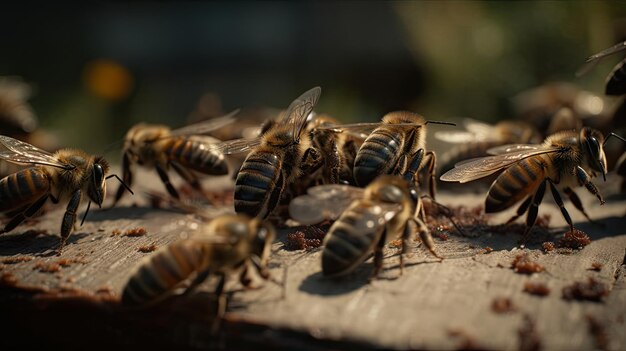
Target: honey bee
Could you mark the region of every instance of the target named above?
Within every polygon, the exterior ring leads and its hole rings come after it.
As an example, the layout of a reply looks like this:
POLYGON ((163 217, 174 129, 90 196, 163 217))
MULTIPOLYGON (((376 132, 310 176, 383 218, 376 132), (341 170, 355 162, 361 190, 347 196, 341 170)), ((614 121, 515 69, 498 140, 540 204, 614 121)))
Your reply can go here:
MULTIPOLYGON (((228 115, 173 130, 163 125, 137 124, 127 132, 124 142, 122 161, 122 173, 124 182, 127 186, 131 186, 133 181, 132 165, 136 164, 148 168, 154 168, 171 196, 177 199, 181 196, 171 183, 167 171, 171 168, 195 189, 204 195, 201 184, 195 172, 208 175, 227 175, 229 170, 228 164, 223 154, 213 147, 219 140, 200 135, 234 122, 233 116, 239 111, 234 111, 228 115)), ((117 191, 112 206, 115 206, 124 194, 124 187, 120 186, 117 191)))
MULTIPOLYGON (((77 209, 84 194, 89 198, 88 206, 81 223, 84 222, 92 201, 101 207, 106 194, 106 179, 115 177, 124 184, 120 178, 114 174, 107 176, 109 166, 106 160, 99 156, 92 156, 75 149, 62 149, 52 154, 21 141, 5 136, 0 136, 0 142, 7 150, 0 152, 0 159, 16 164, 27 165, 36 165, 12 174, 0 180, 0 212, 6 212, 10 211, 15 214, 0 234, 11 231, 26 219, 35 215, 49 198, 54 204, 60 201, 69 201, 61 225, 61 238, 58 250, 60 254, 75 224, 77 209)), ((129 187, 124 188, 132 193, 129 187)))
POLYGON ((407 251, 411 235, 417 230, 420 238, 433 256, 442 259, 436 253, 432 237, 427 227, 417 214, 421 212, 422 203, 416 192, 410 190, 409 183, 399 176, 383 175, 374 180, 364 189, 346 185, 322 185, 309 189, 308 194, 297 197, 290 202, 289 211, 292 218, 303 224, 318 223, 326 219, 336 219, 326 235, 322 255, 322 273, 327 276, 340 276, 350 273, 374 252, 374 269, 372 277, 377 277, 382 266, 383 250, 385 244, 398 238, 402 238, 402 248, 400 259, 401 275, 404 264, 403 256, 407 251))
POLYGON ((431 121, 426 121, 418 114, 406 111, 397 111, 386 114, 382 119, 382 123, 366 123, 348 124, 335 127, 326 127, 339 131, 363 132, 371 131, 358 151, 355 158, 353 171, 356 184, 362 187, 367 186, 377 177, 384 174, 399 175, 403 177, 413 178, 419 171, 426 169, 430 178, 429 187, 431 197, 435 197, 435 171, 436 157, 433 151, 425 152, 426 134, 426 124, 434 124, 455 125, 455 123, 431 121))
POLYGON ((491 156, 468 160, 460 163, 439 178, 443 181, 463 183, 482 178, 498 171, 504 170, 491 185, 485 203, 485 213, 491 213, 503 211, 523 200, 516 213, 507 223, 512 222, 528 211, 523 241, 525 241, 536 220, 539 206, 542 200, 547 185, 564 218, 573 232, 573 224, 569 214, 565 208, 557 187, 561 189, 567 194, 574 205, 587 219, 591 220, 584 209, 580 200, 572 188, 584 185, 587 190, 598 198, 601 204, 605 202, 591 178, 600 173, 606 181, 607 165, 603 147, 611 136, 622 138, 612 133, 605 139, 599 131, 584 126, 580 131, 562 131, 550 136, 541 144, 518 144, 501 146, 490 150, 491 156))
POLYGON ((441 173, 453 168, 457 162, 471 158, 478 157, 486 155, 488 150, 497 146, 509 144, 523 144, 539 142, 540 137, 537 131, 530 125, 521 121, 503 121, 493 125, 467 118, 463 120, 466 131, 438 131, 434 134, 435 138, 445 142, 458 144, 442 155, 442 165, 440 168, 441 173))
POLYGON ((37 128, 38 122, 32 109, 27 101, 31 94, 31 87, 20 79, 13 77, 0 77, 0 132, 3 134, 16 136, 33 132, 37 128))
POLYGON ((255 217, 266 218, 272 213, 281 199, 284 191, 296 179, 302 174, 302 166, 312 167, 312 160, 320 160, 319 151, 312 147, 311 138, 305 128, 309 120, 311 113, 321 94, 321 88, 316 87, 303 94, 291 103, 279 121, 270 121, 263 126, 260 136, 255 138, 231 140, 218 144, 217 148, 225 154, 231 154, 245 151, 249 152, 237 175, 235 183, 234 199, 235 211, 255 217))
POLYGON ((249 269, 254 268, 261 278, 272 281, 267 266, 272 243, 275 237, 275 231, 271 225, 260 220, 243 215, 226 214, 217 217, 201 226, 190 238, 176 241, 147 258, 129 279, 123 290, 122 303, 128 306, 145 306, 156 303, 171 294, 175 287, 193 277, 184 294, 189 294, 212 274, 219 278, 215 292, 218 299, 218 309, 217 322, 225 314, 226 302, 223 294, 226 278, 238 273, 241 284, 249 288, 253 280, 249 276, 249 269))
MULTIPOLYGON (((626 57, 616 65, 607 77, 605 88, 605 95, 621 96, 626 94, 626 57)), ((580 75, 593 67, 601 60, 609 56, 624 50, 626 49, 626 40, 589 57, 585 61, 586 65, 576 74, 580 75)))

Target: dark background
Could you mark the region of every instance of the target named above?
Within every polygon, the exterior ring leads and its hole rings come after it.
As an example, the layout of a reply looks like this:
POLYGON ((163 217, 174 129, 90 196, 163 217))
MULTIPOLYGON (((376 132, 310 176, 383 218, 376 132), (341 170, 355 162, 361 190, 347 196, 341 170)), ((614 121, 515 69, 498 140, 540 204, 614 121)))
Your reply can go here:
POLYGON ((128 127, 140 121, 166 123, 176 128, 189 122, 201 97, 209 92, 209 115, 240 107, 265 106, 284 108, 303 91, 319 84, 324 89, 317 110, 329 113, 343 121, 374 121, 390 110, 410 109, 434 120, 462 116, 491 121, 512 116, 510 97, 523 90, 550 81, 570 81, 601 95, 605 77, 623 54, 607 60, 580 79, 573 74, 587 56, 626 39, 626 3, 597 1, 539 2, 351 2, 341 3, 317 2, 165 2, 14 5, 4 9, 0 29, 3 49, 0 58, 0 76, 20 76, 35 88, 30 101, 44 128, 56 132, 63 144, 101 153, 113 142, 122 138, 128 127), (97 69, 112 73, 95 80, 97 69))

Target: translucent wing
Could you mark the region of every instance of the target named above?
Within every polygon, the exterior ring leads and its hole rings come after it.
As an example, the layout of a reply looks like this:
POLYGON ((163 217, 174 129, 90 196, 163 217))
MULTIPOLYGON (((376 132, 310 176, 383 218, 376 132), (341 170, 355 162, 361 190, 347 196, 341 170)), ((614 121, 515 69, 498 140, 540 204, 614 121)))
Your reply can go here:
POLYGON ((45 165, 67 169, 72 169, 74 166, 60 162, 50 153, 27 143, 5 136, 0 136, 0 143, 8 149, 0 152, 0 158, 13 163, 26 165, 31 164, 38 164, 45 165))
POLYGON ((509 144, 507 145, 503 145, 488 149, 487 153, 491 155, 498 155, 508 153, 521 151, 526 150, 536 150, 545 147, 540 144, 509 144))
POLYGON ((280 121, 281 125, 293 124, 293 137, 295 142, 298 139, 307 122, 309 116, 317 102, 321 94, 321 87, 314 87, 304 93, 292 102, 287 109, 282 120, 280 121))
POLYGON ((261 143, 262 140, 259 136, 254 138, 243 138, 220 142, 215 144, 211 145, 211 148, 226 155, 231 154, 246 152, 257 146, 261 143))
POLYGON ((327 219, 334 220, 338 218, 343 212, 354 200, 362 198, 363 194, 363 189, 347 185, 331 184, 327 185, 322 185, 310 188, 307 194, 296 197, 289 203, 289 211, 291 218, 302 224, 307 225, 318 223, 327 219))
POLYGON ((232 123, 236 120, 234 116, 239 113, 240 109, 238 109, 224 116, 216 118, 211 119, 190 125, 174 130, 170 132, 170 136, 192 135, 196 135, 205 134, 217 129, 221 128, 232 123))
POLYGON ((474 134, 478 135, 482 137, 487 137, 492 134, 494 130, 494 126, 480 121, 468 118, 464 118, 463 122, 465 129, 474 134))
MULTIPOLYGON (((364 202, 358 205, 366 207, 366 211, 359 211, 360 215, 352 225, 355 233, 366 233, 374 231, 382 226, 403 209, 400 204, 364 202)), ((393 237, 389 236, 387 242, 394 239, 393 237)))
POLYGON ((444 181, 465 183, 474 180, 479 179, 494 173, 528 157, 548 153, 557 152, 559 149, 555 147, 541 147, 541 148, 529 150, 525 149, 492 156, 478 158, 459 163, 451 170, 441 176, 440 180, 444 181))
POLYGON ((602 51, 589 57, 585 60, 585 64, 582 65, 576 72, 576 76, 579 77, 585 74, 597 65, 602 59, 606 57, 614 54, 626 49, 626 40, 602 51))

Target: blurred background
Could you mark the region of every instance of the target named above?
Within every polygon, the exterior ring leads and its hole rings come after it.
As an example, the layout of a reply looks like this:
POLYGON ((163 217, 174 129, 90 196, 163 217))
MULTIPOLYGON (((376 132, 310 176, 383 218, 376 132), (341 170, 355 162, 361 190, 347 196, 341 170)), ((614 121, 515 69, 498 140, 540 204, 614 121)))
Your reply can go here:
POLYGON ((626 39, 626 7, 623 2, 595 1, 543 2, 351 2, 340 3, 314 2, 163 2, 24 5, 5 8, 0 27, 3 37, 0 76, 17 76, 30 85, 31 93, 27 100, 42 129, 53 131, 62 145, 74 146, 115 159, 120 151, 110 144, 122 139, 128 127, 140 121, 163 123, 177 127, 239 108, 268 107, 284 108, 303 91, 317 85, 324 89, 317 110, 328 113, 345 122, 378 120, 386 112, 406 108, 439 121, 461 116, 494 122, 515 115, 511 98, 522 91, 553 81, 569 82, 603 96, 605 78, 623 54, 605 60, 587 74, 577 79, 575 72, 590 55, 626 39))

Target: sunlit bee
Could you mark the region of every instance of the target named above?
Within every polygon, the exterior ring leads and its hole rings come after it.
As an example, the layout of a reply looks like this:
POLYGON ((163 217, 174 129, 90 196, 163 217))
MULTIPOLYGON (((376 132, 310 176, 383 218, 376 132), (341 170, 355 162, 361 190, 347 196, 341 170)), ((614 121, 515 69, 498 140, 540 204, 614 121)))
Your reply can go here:
POLYGON ((417 231, 422 241, 435 257, 439 257, 434 250, 434 243, 430 233, 426 226, 418 216, 421 210, 422 203, 416 192, 411 192, 407 181, 397 176, 384 175, 379 177, 364 189, 346 185, 323 185, 310 188, 307 195, 298 196, 290 202, 289 211, 292 218, 302 224, 318 223, 326 219, 336 219, 325 237, 322 255, 322 273, 327 276, 340 276, 350 273, 373 253, 374 257, 374 271, 372 277, 376 277, 382 267, 383 249, 387 242, 400 238, 402 239, 402 253, 400 257, 401 273, 403 266, 403 255, 407 252, 411 235, 417 231))
POLYGON ((31 90, 30 86, 19 79, 14 77, 0 77, 0 133, 14 136, 32 132, 37 128, 38 122, 32 109, 27 101, 31 94, 31 90))
POLYGON ((236 212, 249 215, 253 217, 266 218, 275 209, 283 194, 284 189, 302 174, 301 166, 305 165, 311 166, 312 160, 319 159, 319 152, 312 147, 310 135, 306 131, 307 120, 322 92, 318 86, 303 94, 291 103, 279 121, 267 123, 262 129, 259 137, 247 139, 238 139, 221 143, 216 147, 226 155, 245 151, 249 152, 237 175, 235 183, 234 202, 236 212))
MULTIPOLYGON (((584 126, 580 131, 563 131, 550 136, 541 144, 518 144, 502 146, 489 150, 493 156, 472 159, 459 163, 451 170, 441 176, 440 180, 464 183, 484 177, 499 171, 504 170, 492 184, 485 201, 485 212, 490 213, 503 211, 523 200, 516 213, 509 221, 510 223, 528 211, 524 239, 535 223, 539 206, 543 198, 546 186, 550 188, 552 194, 571 230, 573 230, 573 223, 564 205, 557 188, 563 189, 577 209, 583 213, 587 219, 591 220, 585 211, 580 200, 571 188, 578 186, 583 186, 598 198, 602 205, 605 201, 590 179, 600 173, 606 181, 607 164, 603 147, 606 142, 602 134, 596 130, 584 126)), ((623 140, 623 138, 612 133, 608 136, 615 136, 623 140)))
POLYGON ((238 274, 240 281, 244 286, 250 286, 252 280, 250 276, 250 269, 254 269, 262 279, 271 279, 267 267, 272 243, 275 237, 275 231, 271 225, 244 215, 227 214, 218 217, 203 225, 190 238, 177 241, 158 251, 143 261, 128 281, 122 293, 122 303, 129 306, 145 306, 155 303, 172 294, 173 290, 183 282, 192 280, 185 293, 189 294, 211 275, 219 278, 215 293, 218 299, 218 321, 223 316, 226 307, 223 293, 226 279, 238 274))
POLYGON ((426 127, 428 123, 454 125, 454 123, 426 121, 419 115, 409 111, 397 111, 389 113, 383 117, 382 123, 366 123, 348 124, 327 128, 341 132, 362 133, 371 132, 365 140, 356 155, 353 170, 356 184, 363 187, 369 184, 380 175, 400 175, 412 182, 418 172, 426 170, 430 179, 429 186, 431 197, 434 197, 435 191, 434 177, 436 158, 434 152, 425 150, 426 136, 426 127))
POLYGON ((467 118, 462 121, 466 131, 438 131, 433 135, 438 139, 450 143, 457 144, 441 156, 442 161, 440 169, 441 173, 453 168, 456 163, 466 159, 478 157, 487 155, 487 150, 501 145, 523 143, 532 143, 540 141, 540 137, 537 131, 530 125, 524 122, 518 121, 503 121, 493 125, 467 118))
MULTIPOLYGON (((6 136, 0 136, 0 142, 7 150, 0 152, 0 159, 16 164, 27 165, 36 165, 12 174, 0 180, 0 212, 10 212, 13 216, 9 223, 5 226, 1 233, 10 232, 26 219, 35 215, 49 198, 54 204, 60 201, 69 202, 61 224, 61 239, 58 251, 59 255, 70 234, 76 221, 76 212, 84 194, 88 197, 90 205, 93 200, 100 207, 104 200, 106 192, 106 184, 105 180, 116 175, 106 176, 110 166, 103 157, 88 155, 82 151, 74 149, 63 149, 52 154, 28 144, 6 136)), ((83 217, 83 222, 89 210, 89 206, 83 217)))
MULTIPOLYGON (((167 171, 171 168, 195 189, 201 193, 204 193, 196 173, 207 175, 223 175, 228 174, 228 164, 223 154, 213 146, 220 141, 209 137, 201 135, 235 122, 233 116, 238 112, 234 111, 230 115, 191 125, 175 130, 163 125, 137 124, 127 132, 124 142, 122 161, 122 169, 124 182, 129 186, 133 183, 132 165, 136 164, 146 168, 151 168, 155 169, 170 195, 175 198, 180 198, 179 194, 170 181, 167 171)), ((114 200, 113 206, 120 200, 124 192, 124 187, 119 187, 114 200)))

